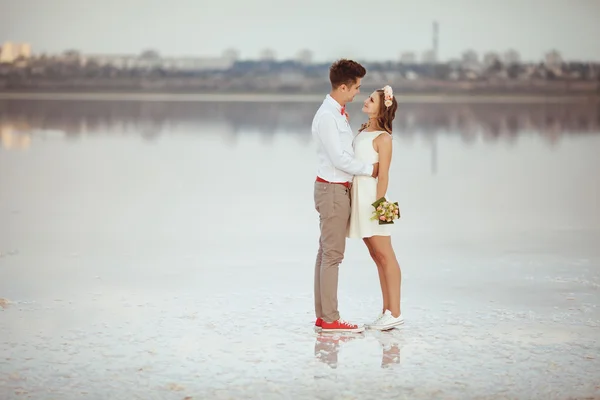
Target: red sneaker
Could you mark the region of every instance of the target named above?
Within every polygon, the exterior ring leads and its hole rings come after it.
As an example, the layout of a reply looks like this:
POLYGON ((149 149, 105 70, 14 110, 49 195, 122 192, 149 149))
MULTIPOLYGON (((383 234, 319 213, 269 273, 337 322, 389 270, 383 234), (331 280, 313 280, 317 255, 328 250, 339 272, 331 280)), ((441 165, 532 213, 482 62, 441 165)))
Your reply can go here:
POLYGON ((315 329, 317 331, 321 331, 322 327, 323 319, 321 318, 317 318, 315 322, 314 330, 315 329))
POLYGON ((341 319, 338 320, 331 323, 329 323, 323 320, 322 323, 322 332, 353 332, 355 333, 362 332, 366 329, 363 327, 359 327, 358 325, 352 324, 341 319))

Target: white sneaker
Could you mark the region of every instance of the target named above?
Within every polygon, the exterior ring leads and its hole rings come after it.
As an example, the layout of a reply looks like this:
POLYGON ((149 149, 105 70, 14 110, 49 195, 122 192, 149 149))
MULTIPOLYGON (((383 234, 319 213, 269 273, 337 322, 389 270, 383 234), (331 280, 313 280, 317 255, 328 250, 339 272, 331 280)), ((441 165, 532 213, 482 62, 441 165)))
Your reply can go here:
POLYGON ((378 321, 385 315, 383 313, 379 313, 379 315, 373 320, 374 321, 368 324, 365 324, 366 327, 369 327, 373 325, 377 325, 378 321))
POLYGON ((371 329, 381 330, 385 330, 394 328, 395 326, 402 325, 404 322, 402 315, 399 315, 396 319, 389 310, 386 310, 384 314, 373 324, 369 326, 371 329))

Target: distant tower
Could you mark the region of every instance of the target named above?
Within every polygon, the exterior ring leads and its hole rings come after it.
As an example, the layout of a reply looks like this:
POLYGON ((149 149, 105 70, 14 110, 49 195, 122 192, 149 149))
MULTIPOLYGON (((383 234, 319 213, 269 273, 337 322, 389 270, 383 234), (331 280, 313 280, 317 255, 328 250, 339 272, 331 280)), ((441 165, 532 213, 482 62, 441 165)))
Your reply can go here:
POLYGON ((434 58, 434 62, 437 63, 439 59, 439 52, 438 54, 439 48, 438 38, 439 34, 439 25, 437 21, 433 21, 432 38, 432 47, 434 58))

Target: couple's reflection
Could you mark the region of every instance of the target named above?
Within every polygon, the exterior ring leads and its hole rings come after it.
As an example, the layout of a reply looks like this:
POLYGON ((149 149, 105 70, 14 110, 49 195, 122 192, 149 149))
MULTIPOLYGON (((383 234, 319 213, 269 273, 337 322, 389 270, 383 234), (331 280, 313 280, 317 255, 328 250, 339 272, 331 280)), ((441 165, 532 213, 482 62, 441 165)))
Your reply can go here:
POLYGON ((314 354, 316 359, 326 364, 335 370, 338 365, 338 358, 340 347, 344 344, 356 340, 363 340, 369 337, 376 338, 381 347, 381 368, 389 368, 400 363, 400 352, 402 345, 402 340, 401 331, 395 329, 383 332, 377 331, 368 331, 364 333, 317 333, 314 350, 314 354))

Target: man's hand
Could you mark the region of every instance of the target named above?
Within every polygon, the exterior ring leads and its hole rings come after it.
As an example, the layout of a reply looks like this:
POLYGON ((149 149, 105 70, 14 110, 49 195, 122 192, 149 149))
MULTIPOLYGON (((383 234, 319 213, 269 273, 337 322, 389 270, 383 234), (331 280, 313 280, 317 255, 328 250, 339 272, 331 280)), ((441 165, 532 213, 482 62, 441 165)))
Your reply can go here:
POLYGON ((373 172, 371 176, 374 178, 376 178, 378 176, 379 164, 378 162, 373 164, 373 172))

